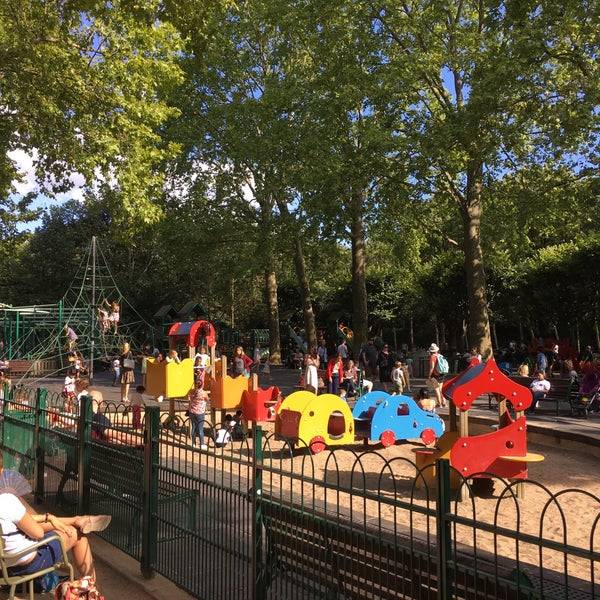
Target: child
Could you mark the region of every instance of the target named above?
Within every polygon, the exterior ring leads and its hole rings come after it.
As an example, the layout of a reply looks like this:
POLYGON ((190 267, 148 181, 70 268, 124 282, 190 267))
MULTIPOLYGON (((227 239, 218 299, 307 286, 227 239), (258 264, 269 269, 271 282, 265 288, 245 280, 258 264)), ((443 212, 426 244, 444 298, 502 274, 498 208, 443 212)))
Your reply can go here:
POLYGON ((346 393, 343 397, 356 396, 356 391, 355 386, 357 385, 358 377, 358 370, 353 360, 348 360, 346 369, 344 371, 344 377, 343 381, 342 386, 345 389, 346 393))
POLYGON ((132 426, 136 429, 140 428, 141 424, 141 408, 145 406, 145 400, 143 394, 145 393, 145 389, 144 385, 138 385, 134 394, 133 395, 131 403, 132 411, 132 426))
POLYGON ((112 360, 113 380, 112 386, 115 386, 120 385, 121 370, 120 366, 120 360, 117 356, 112 360))
MULTIPOLYGON (((348 373, 351 379, 352 385, 353 387, 358 386, 359 370, 353 360, 348 360, 348 373)), ((372 382, 368 380, 363 378, 361 384, 363 393, 367 393, 372 391, 373 386, 372 382)), ((346 376, 346 370, 345 373, 345 379, 347 379, 346 376)), ((348 387, 348 394, 350 394, 348 387)), ((356 395, 356 389, 355 392, 356 395)))
POLYGON ((262 373, 267 377, 268 381, 272 381, 271 380, 270 357, 268 355, 262 367, 262 373))
POLYGON ((101 305, 98 309, 98 323, 102 334, 106 334, 110 326, 109 315, 107 311, 101 305))
POLYGON ((76 388, 76 373, 74 369, 69 369, 65 378, 64 383, 62 394, 64 401, 63 409, 65 413, 72 413, 74 407, 76 396, 75 392, 76 388))
POLYGON ((226 414, 224 422, 221 428, 217 431, 215 443, 216 447, 223 447, 231 441, 232 417, 230 414, 226 414))
POLYGON ((245 439, 245 434, 244 429, 242 424, 243 416, 242 410, 238 409, 235 414, 231 422, 232 432, 232 439, 236 441, 240 441, 245 439))
POLYGON ((204 383, 206 370, 210 368, 210 357, 205 346, 201 346, 198 353, 195 355, 194 372, 195 379, 202 389, 204 387, 204 383))
POLYGON ((191 444, 195 447, 195 438, 199 437, 200 447, 203 451, 207 449, 207 445, 204 444, 204 428, 205 414, 207 410, 207 404, 208 396, 207 392, 203 390, 201 386, 197 385, 188 394, 189 405, 188 406, 188 412, 190 420, 191 430, 191 444))
POLYGON ((74 366, 76 374, 76 379, 79 379, 81 375, 85 375, 88 373, 84 367, 84 361, 83 357, 80 352, 76 351, 75 354, 74 366))
POLYGON ((405 385, 405 379, 402 361, 395 361, 395 366, 391 373, 391 377, 394 387, 393 395, 402 395, 405 385))
POLYGON ((110 313, 108 317, 109 325, 112 325, 115 335, 117 332, 118 326, 120 319, 120 307, 119 303, 114 301, 109 303, 105 298, 104 304, 109 307, 110 313))
POLYGON ((64 325, 64 332, 67 339, 67 347, 69 352, 72 352, 76 346, 78 337, 74 330, 68 325, 64 325))
POLYGON ((170 350, 167 356, 166 361, 167 363, 171 363, 180 364, 181 361, 176 350, 172 349, 174 350, 170 350))
POLYGON ((529 377, 529 365, 526 363, 524 363, 519 366, 517 373, 518 376, 523 377, 529 377))
POLYGON ((414 399, 421 408, 431 412, 435 412, 436 400, 431 398, 429 391, 427 387, 423 387, 415 394, 414 399))

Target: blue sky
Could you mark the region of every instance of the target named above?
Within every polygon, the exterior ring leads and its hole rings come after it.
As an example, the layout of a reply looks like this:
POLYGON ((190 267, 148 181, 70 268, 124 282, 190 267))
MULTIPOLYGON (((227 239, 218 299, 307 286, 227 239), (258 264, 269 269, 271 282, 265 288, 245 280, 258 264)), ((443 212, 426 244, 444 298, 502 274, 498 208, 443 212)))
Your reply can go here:
MULTIPOLYGON (((47 208, 53 204, 60 204, 70 199, 76 199, 81 200, 83 197, 83 191, 82 186, 84 182, 83 176, 76 174, 71 176, 73 187, 70 191, 58 194, 54 197, 51 197, 42 193, 36 181, 35 174, 34 163, 37 156, 37 152, 28 153, 21 149, 17 149, 8 153, 9 158, 14 162, 21 176, 21 180, 13 182, 14 193, 12 198, 19 198, 31 192, 39 192, 32 204, 33 208, 47 208)), ((40 224, 40 220, 19 225, 19 230, 32 230, 40 224)))

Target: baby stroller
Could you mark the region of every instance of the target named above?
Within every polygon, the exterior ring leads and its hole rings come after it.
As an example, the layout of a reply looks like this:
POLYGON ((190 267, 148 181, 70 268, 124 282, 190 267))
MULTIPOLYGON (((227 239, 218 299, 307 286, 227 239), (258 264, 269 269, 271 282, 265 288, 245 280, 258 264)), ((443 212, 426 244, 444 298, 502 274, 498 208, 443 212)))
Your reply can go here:
POLYGON ((600 373, 596 371, 592 371, 585 375, 579 387, 579 391, 572 393, 571 411, 574 416, 584 416, 586 419, 591 412, 600 412, 600 373))

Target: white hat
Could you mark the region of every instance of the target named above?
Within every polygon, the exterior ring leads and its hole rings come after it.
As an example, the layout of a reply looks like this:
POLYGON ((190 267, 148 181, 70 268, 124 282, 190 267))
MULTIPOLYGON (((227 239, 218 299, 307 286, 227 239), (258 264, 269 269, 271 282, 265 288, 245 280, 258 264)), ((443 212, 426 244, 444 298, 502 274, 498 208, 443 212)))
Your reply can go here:
POLYGON ((429 348, 429 352, 430 352, 434 353, 439 352, 439 347, 434 343, 433 342, 429 348))

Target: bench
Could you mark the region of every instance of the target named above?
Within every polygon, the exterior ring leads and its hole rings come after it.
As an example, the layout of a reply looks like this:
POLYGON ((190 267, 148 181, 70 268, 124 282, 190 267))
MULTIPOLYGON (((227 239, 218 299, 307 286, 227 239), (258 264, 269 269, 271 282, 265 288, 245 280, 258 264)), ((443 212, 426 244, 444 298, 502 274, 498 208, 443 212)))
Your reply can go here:
MULTIPOLYGON (((550 391, 543 399, 538 401, 538 407, 535 408, 536 412, 546 413, 553 412, 558 416, 562 410, 572 414, 573 399, 576 394, 577 386, 574 386, 570 379, 562 378, 552 378, 547 380, 551 383, 550 391)), ((532 377, 511 376, 511 379, 522 386, 529 388, 533 379, 532 377)))
POLYGON ((28 374, 35 375, 34 370, 34 366, 35 361, 29 360, 8 360, 8 372, 10 377, 23 376, 28 374))
MULTIPOLYGON (((341 517, 281 502, 281 498, 264 494, 261 503, 267 545, 265 582, 269 588, 269 597, 291 597, 300 591, 303 598, 343 598, 347 600, 365 600, 372 597, 381 600, 398 600, 408 598, 419 598, 423 600, 437 600, 437 560, 434 536, 415 538, 412 529, 389 522, 389 531, 376 525, 347 521, 341 517)), ((454 567, 454 597, 478 600, 495 600, 502 598, 513 600, 532 599, 532 589, 510 582, 515 563, 478 550, 475 564, 471 549, 467 547, 454 567)), ((463 546, 459 544, 454 547, 460 552, 463 546)))

